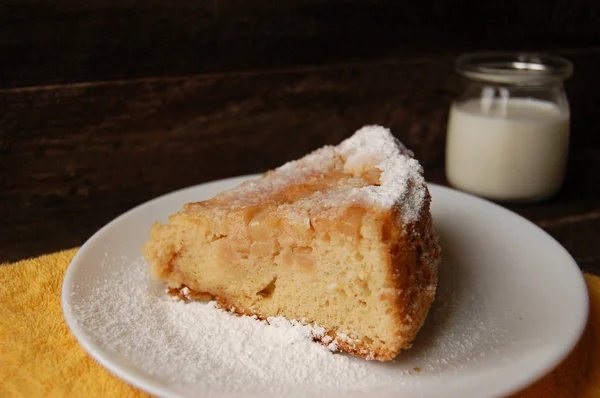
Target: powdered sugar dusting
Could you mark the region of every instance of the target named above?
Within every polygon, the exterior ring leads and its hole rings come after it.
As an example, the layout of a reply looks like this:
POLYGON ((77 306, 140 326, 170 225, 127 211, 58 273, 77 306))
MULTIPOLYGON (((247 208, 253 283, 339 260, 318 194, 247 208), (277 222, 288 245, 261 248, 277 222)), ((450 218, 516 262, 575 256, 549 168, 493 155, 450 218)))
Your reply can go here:
MULTIPOLYGON (((327 341, 323 328, 277 317, 261 322, 252 317, 238 317, 220 309, 213 303, 175 301, 165 293, 164 284, 151 280, 143 258, 113 257, 107 255, 102 263, 86 267, 86 276, 73 286, 69 311, 75 318, 78 326, 93 343, 112 358, 110 362, 135 369, 171 391, 180 391, 180 396, 307 396, 311 395, 360 397, 366 391, 387 392, 389 396, 417 396, 436 389, 446 375, 477 367, 479 362, 501 357, 501 348, 510 343, 508 334, 498 326, 483 296, 467 287, 464 266, 450 255, 446 256, 446 266, 440 269, 440 289, 427 321, 411 349, 402 353, 392 362, 383 364, 333 352, 337 347, 336 340, 327 341), (311 341, 316 337, 321 337, 327 347, 311 341)), ((346 336, 339 334, 336 339, 343 340, 346 336)))
POLYGON ((423 169, 417 160, 413 158, 413 153, 394 137, 389 129, 379 126, 366 126, 359 130, 350 138, 341 143, 336 149, 345 159, 344 171, 351 173, 362 170, 369 165, 373 166, 382 172, 380 186, 370 186, 359 189, 361 194, 366 194, 369 200, 384 207, 399 206, 402 219, 408 223, 418 219, 423 206, 427 190, 423 174, 423 169))
POLYGON ((308 178, 336 171, 352 177, 342 185, 328 187, 325 191, 318 190, 296 201, 289 212, 299 211, 298 220, 308 220, 307 213, 318 218, 319 212, 326 211, 337 205, 364 203, 386 209, 393 207, 399 209, 400 221, 407 224, 418 220, 427 202, 427 188, 423 175, 423 169, 417 160, 413 158, 413 153, 395 138, 389 129, 379 126, 365 126, 337 146, 325 146, 297 160, 289 162, 269 173, 257 180, 249 181, 230 191, 223 193, 216 198, 232 206, 253 206, 263 202, 294 185, 301 186, 308 178), (362 174, 376 168, 381 172, 379 184, 365 184, 361 177, 362 174))
MULTIPOLYGON (((313 342, 313 338, 324 338, 325 330, 317 325, 306 325, 299 321, 289 321, 278 316, 261 321, 249 316, 238 317, 218 308, 215 303, 173 301, 164 291, 164 284, 150 280, 145 262, 142 258, 132 261, 124 258, 104 265, 109 272, 104 282, 95 285, 88 294, 71 307, 78 322, 90 335, 97 345, 139 368, 160 382, 207 391, 217 388, 222 392, 287 394, 301 386, 303 393, 324 391, 334 388, 338 391, 353 390, 390 383, 393 378, 365 361, 342 354, 333 354, 337 349, 337 342, 329 338, 327 347, 313 342)), ((412 375, 406 373, 402 382, 410 386, 412 375)), ((397 378, 403 372, 394 372, 397 378)))

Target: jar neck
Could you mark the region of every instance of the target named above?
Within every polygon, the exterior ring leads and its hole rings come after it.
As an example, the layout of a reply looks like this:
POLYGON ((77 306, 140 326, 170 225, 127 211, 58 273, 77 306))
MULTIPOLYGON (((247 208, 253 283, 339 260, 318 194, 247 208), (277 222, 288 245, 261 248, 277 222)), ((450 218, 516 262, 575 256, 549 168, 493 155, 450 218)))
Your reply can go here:
POLYGON ((506 101, 512 99, 524 99, 535 100, 552 103, 558 107, 563 111, 568 111, 569 107, 562 80, 558 79, 550 81, 545 81, 544 84, 517 85, 511 84, 499 84, 495 82, 491 82, 471 79, 465 79, 464 89, 461 96, 455 102, 478 101, 506 101))
POLYGON ((526 85, 545 85, 547 80, 560 80, 561 82, 570 77, 573 71, 573 66, 571 62, 564 58, 548 54, 532 53, 481 52, 483 53, 462 54, 457 60, 455 66, 458 73, 470 79, 479 80, 493 84, 526 85))
POLYGON ((509 89, 522 90, 537 90, 546 89, 563 88, 564 80, 559 78, 531 79, 511 79, 507 77, 503 79, 475 79, 468 76, 462 75, 463 84, 470 85, 497 87, 501 87, 509 89))

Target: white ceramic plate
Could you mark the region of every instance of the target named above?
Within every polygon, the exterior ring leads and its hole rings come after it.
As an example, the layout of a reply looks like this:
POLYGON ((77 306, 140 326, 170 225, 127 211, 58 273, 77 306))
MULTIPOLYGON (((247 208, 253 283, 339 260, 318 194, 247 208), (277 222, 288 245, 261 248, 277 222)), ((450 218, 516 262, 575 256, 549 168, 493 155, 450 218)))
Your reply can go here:
MULTIPOLYGON (((441 186, 431 185, 433 219, 441 240, 443 254, 437 300, 413 348, 400 355, 393 363, 383 364, 348 357, 367 370, 360 384, 330 387, 308 377, 301 383, 285 386, 287 396, 390 396, 489 397, 509 394, 533 382, 558 364, 575 345, 583 330, 588 314, 587 290, 580 270, 569 254, 554 240, 542 230, 518 215, 485 200, 441 186)), ((164 299, 161 287, 141 273, 140 247, 146 239, 149 227, 156 220, 165 220, 185 203, 207 199, 224 190, 234 187, 249 177, 239 177, 196 186, 169 194, 139 206, 114 220, 89 239, 73 259, 65 276, 62 295, 65 318, 78 341, 98 362, 122 379, 150 393, 161 396, 269 396, 279 389, 270 388, 247 390, 242 383, 232 383, 228 388, 211 372, 220 360, 217 353, 204 353, 212 364, 194 363, 187 371, 188 383, 155 375, 136 358, 136 346, 147 350, 139 340, 156 338, 151 330, 141 335, 136 329, 140 320, 111 326, 119 330, 118 343, 107 345, 98 335, 99 323, 112 323, 105 313, 123 304, 107 293, 102 304, 104 310, 96 312, 89 308, 89 296, 113 283, 117 274, 123 288, 133 285, 149 290, 157 302, 164 299), (190 371, 193 379, 199 382, 189 385, 190 371)), ((237 367, 231 366, 231 380, 245 376, 235 374, 237 367)), ((177 340, 186 336, 175 333, 169 338, 177 340)), ((151 309, 141 317, 154 317, 151 309)))

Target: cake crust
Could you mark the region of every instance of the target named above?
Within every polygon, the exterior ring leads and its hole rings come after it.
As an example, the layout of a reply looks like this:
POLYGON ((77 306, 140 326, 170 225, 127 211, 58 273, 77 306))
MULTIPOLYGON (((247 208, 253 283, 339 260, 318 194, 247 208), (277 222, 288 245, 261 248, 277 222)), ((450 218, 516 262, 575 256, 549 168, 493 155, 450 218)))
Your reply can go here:
POLYGON ((221 307, 240 315, 254 315, 263 320, 276 315, 317 324, 326 329, 326 335, 315 339, 328 346, 334 341, 334 348, 363 358, 384 361, 393 359, 401 350, 409 348, 424 322, 435 295, 440 251, 433 230, 429 207, 431 199, 422 175, 422 169, 410 152, 394 139, 389 130, 378 127, 367 127, 336 147, 326 147, 268 173, 260 179, 245 183, 210 200, 186 205, 182 211, 171 216, 168 224, 155 223, 143 251, 154 278, 166 282, 172 294, 189 299, 216 299, 221 307))

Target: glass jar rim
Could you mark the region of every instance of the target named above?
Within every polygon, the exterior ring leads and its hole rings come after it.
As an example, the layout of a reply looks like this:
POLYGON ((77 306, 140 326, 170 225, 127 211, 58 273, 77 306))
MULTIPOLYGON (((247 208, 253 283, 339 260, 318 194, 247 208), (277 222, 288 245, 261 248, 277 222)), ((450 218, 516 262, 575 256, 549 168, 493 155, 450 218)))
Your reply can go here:
POLYGON ((530 85, 542 84, 552 81, 563 81, 569 78, 573 72, 573 65, 568 59, 558 56, 540 53, 508 52, 481 52, 463 54, 457 58, 455 66, 458 73, 470 79, 505 84, 530 85))

